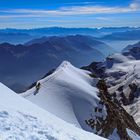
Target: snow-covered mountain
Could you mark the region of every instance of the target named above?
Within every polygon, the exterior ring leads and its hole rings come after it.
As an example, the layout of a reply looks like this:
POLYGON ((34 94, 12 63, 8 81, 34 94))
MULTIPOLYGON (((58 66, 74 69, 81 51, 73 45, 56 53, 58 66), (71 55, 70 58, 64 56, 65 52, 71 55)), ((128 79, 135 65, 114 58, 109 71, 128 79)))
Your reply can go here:
POLYGON ((105 138, 102 138, 92 133, 87 132, 81 129, 76 127, 73 125, 66 122, 45 110, 41 109, 41 108, 20 96, 18 95, 2 84, 0 82, 0 139, 5 140, 86 140, 102 140, 105 138))
POLYGON ((92 79, 88 74, 89 74, 89 72, 80 70, 81 69, 76 68, 66 61, 64 61, 56 70, 54 73, 47 77, 39 81, 41 83, 41 87, 38 93, 35 96, 34 93, 36 92, 36 88, 34 87, 21 95, 27 98, 29 100, 59 117, 64 120, 77 126, 77 127, 81 127, 86 130, 89 130, 89 127, 86 125, 85 120, 90 117, 93 113, 93 109, 98 106, 99 98, 98 96, 97 98, 97 88, 95 88, 97 81, 92 79))
POLYGON ((114 55, 108 58, 107 63, 107 65, 110 67, 105 70, 106 76, 106 78, 107 82, 111 88, 110 87, 110 91, 113 93, 111 94, 116 93, 118 100, 120 100, 125 107, 129 114, 133 116, 138 125, 140 126, 140 118, 139 120, 140 112, 140 104, 139 106, 140 98, 140 61, 139 57, 140 55, 140 51, 138 51, 138 48, 134 48, 127 52, 127 55, 117 54, 114 55), (136 50, 136 52, 133 51, 136 50))
POLYGON ((134 117, 134 119, 139 126, 140 126, 140 80, 140 43, 137 43, 126 48, 127 51, 123 52, 122 54, 118 53, 108 57, 107 58, 105 62, 95 63, 93 63, 87 67, 85 67, 83 68, 89 70, 93 73, 98 77, 104 78, 108 86, 110 94, 116 98, 124 107, 129 114, 134 117))
POLYGON ((96 86, 98 82, 98 79, 92 77, 91 73, 87 71, 76 68, 72 65, 69 62, 65 61, 50 75, 39 81, 35 84, 38 85, 40 82, 40 87, 38 91, 36 86, 27 91, 21 95, 30 101, 36 104, 40 107, 46 110, 60 118, 65 121, 81 129, 98 134, 111 140, 118 140, 124 138, 128 140, 133 137, 135 133, 140 134, 140 130, 131 116, 118 104, 113 102, 110 98, 107 93, 103 95, 96 86), (114 120, 111 119, 114 118, 114 120))
POLYGON ((134 140, 140 139, 140 130, 132 117, 117 103, 113 102, 108 94, 100 90, 99 79, 94 77, 91 72, 76 68, 70 62, 64 61, 53 73, 37 82, 35 86, 20 95, 17 94, 2 84, 0 84, 0 138, 4 139, 13 140, 68 140, 100 140, 104 139, 103 137, 107 138, 111 140, 116 140, 123 139, 129 140, 133 139, 134 140), (40 86, 38 86, 40 82, 40 86))

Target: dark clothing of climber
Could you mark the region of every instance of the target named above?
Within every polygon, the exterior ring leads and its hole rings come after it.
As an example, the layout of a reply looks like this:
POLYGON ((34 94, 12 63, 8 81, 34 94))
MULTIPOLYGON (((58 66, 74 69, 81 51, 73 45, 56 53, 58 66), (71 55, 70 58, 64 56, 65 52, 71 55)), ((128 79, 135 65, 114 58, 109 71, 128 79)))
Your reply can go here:
POLYGON ((36 84, 36 89, 34 93, 35 96, 38 92, 40 88, 41 84, 39 83, 36 84))
POLYGON ((39 90, 41 85, 40 83, 37 83, 36 88, 36 90, 39 90))

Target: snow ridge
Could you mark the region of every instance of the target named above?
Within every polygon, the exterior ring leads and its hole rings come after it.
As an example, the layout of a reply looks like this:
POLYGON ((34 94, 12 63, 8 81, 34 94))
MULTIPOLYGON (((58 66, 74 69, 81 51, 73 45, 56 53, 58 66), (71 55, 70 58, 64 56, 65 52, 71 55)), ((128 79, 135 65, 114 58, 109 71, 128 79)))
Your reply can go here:
MULTIPOLYGON (((39 81, 37 81, 41 83, 41 87, 38 93, 34 97, 35 87, 22 94, 23 97, 36 104, 42 108, 48 111, 67 122, 77 127, 82 128, 87 131, 93 132, 93 130, 86 124, 85 120, 89 119, 92 114, 93 118, 95 116, 94 109, 99 105, 99 101, 100 101, 99 97, 97 96, 98 90, 96 86, 98 79, 94 79, 89 76, 90 72, 88 72, 84 70, 79 69, 75 67, 70 63, 66 61, 64 61, 55 71, 54 73, 43 79, 39 81)), ((105 117, 106 112, 104 108, 103 110, 103 114, 105 117)))

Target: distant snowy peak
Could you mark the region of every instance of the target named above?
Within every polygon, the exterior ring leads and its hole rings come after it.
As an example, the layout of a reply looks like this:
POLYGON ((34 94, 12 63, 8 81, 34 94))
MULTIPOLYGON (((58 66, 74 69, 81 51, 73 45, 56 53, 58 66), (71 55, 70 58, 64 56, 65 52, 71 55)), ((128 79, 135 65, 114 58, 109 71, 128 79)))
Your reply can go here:
POLYGON ((117 53, 111 56, 107 57, 107 60, 112 60, 110 59, 114 60, 115 63, 121 63, 129 60, 129 58, 128 58, 123 55, 119 53, 117 53))
POLYGON ((113 65, 121 63, 128 61, 129 61, 129 57, 127 57, 121 54, 117 53, 118 54, 115 54, 106 58, 106 62, 104 63, 106 63, 106 67, 109 68, 113 67, 113 65))
POLYGON ((120 65, 124 63, 128 63, 138 60, 140 60, 140 42, 137 43, 133 45, 128 46, 125 51, 121 52, 123 53, 118 53, 111 55, 107 57, 105 62, 103 63, 102 64, 102 65, 105 64, 105 67, 109 69, 112 68, 113 68, 114 65, 119 65, 120 63, 120 65))

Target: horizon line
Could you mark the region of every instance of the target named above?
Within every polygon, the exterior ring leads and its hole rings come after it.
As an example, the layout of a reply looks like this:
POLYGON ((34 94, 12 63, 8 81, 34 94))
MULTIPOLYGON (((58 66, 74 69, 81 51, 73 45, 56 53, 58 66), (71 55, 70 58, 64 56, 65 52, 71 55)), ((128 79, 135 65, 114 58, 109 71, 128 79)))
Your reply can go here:
POLYGON ((108 28, 140 28, 140 26, 108 26, 94 27, 72 27, 58 26, 45 26, 47 27, 43 26, 45 27, 40 27, 26 28, 14 28, 10 27, 0 28, 0 30, 7 30, 5 29, 14 30, 12 29, 21 30, 25 30, 38 29, 54 28, 59 28, 72 29, 81 29, 79 28, 84 29, 95 29, 108 28))

